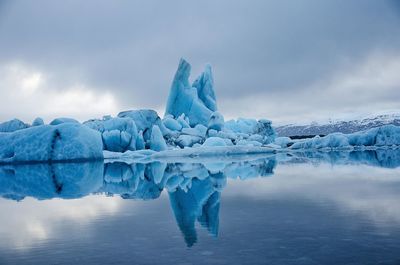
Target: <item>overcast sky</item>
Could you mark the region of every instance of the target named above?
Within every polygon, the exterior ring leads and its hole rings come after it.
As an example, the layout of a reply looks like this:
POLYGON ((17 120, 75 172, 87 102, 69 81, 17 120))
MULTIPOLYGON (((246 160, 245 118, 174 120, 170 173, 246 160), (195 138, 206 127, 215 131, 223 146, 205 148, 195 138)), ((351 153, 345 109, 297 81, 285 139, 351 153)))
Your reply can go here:
POLYGON ((212 63, 219 110, 228 118, 241 117, 269 118, 276 124, 328 118, 350 113, 367 113, 386 110, 400 110, 400 1, 340 0, 275 1, 257 0, 148 1, 16 1, 0 0, 0 121, 16 117, 28 122, 39 115, 48 120, 60 116, 74 117, 83 120, 108 114, 116 115, 120 111, 130 109, 153 108, 163 115, 167 96, 173 76, 180 58, 184 56, 192 65, 192 81, 196 78, 206 63, 212 63))

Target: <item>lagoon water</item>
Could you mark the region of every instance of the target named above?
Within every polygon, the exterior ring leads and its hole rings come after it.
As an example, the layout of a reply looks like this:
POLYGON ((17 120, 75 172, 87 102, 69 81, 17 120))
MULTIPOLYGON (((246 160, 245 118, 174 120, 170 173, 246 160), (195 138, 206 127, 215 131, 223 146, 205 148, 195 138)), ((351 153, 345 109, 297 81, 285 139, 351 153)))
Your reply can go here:
POLYGON ((251 157, 188 163, 171 163, 155 162, 147 164, 106 163, 10 165, 0 166, 0 264, 366 264, 400 264, 400 154, 397 150, 344 153, 280 155, 265 158, 251 157))

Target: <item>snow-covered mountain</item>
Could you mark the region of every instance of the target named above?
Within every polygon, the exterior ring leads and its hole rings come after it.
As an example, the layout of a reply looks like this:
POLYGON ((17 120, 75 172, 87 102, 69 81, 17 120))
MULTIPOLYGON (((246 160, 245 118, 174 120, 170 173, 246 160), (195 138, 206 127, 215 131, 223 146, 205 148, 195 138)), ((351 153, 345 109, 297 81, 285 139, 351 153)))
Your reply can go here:
POLYGON ((399 111, 369 115, 367 116, 349 119, 335 120, 329 120, 325 122, 313 122, 309 124, 291 124, 275 127, 278 136, 297 136, 320 135, 324 135, 335 132, 350 133, 389 124, 400 126, 400 109, 399 111))

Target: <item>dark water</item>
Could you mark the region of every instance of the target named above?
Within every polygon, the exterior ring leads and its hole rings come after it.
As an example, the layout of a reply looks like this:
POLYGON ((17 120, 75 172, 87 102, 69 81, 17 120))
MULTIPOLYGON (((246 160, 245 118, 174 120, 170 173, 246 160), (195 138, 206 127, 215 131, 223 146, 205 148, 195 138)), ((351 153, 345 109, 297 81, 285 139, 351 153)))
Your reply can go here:
POLYGON ((265 158, 253 157, 215 160, 191 163, 167 163, 157 162, 145 164, 104 163, 15 165, 0 167, 0 264, 400 264, 400 159, 399 150, 346 153, 300 153, 293 155, 282 154, 265 158))

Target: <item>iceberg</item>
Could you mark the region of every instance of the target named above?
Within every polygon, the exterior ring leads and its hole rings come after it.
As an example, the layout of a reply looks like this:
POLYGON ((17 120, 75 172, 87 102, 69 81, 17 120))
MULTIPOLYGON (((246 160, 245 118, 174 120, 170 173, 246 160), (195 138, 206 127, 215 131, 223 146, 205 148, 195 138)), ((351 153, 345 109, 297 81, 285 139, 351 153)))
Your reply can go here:
POLYGON ((160 129, 164 129, 164 127, 162 123, 161 124, 161 119, 158 115, 156 111, 148 109, 144 109, 140 110, 132 110, 120 112, 117 117, 124 118, 129 118, 134 121, 136 126, 138 130, 143 132, 143 134, 147 134, 148 130, 150 133, 153 126, 154 125, 156 125, 160 127, 160 129))
MULTIPOLYGON (((177 120, 171 117, 167 116, 162 120, 162 121, 165 127, 169 129, 169 130, 176 131, 181 131, 183 127, 182 123, 181 123, 177 120)), ((187 128, 190 126, 184 126, 187 128)))
POLYGON ((183 114, 189 119, 190 126, 194 126, 200 124, 207 126, 209 120, 212 112, 216 111, 216 104, 211 71, 211 68, 208 66, 203 74, 194 82, 194 86, 189 85, 189 79, 191 68, 190 64, 183 59, 181 59, 171 87, 170 94, 169 94, 166 108, 165 115, 171 115, 176 118, 183 114))
POLYGON ((72 118, 57 118, 50 122, 50 125, 58 125, 64 123, 75 123, 79 124, 79 121, 76 120, 72 118))
POLYGON ((293 149, 340 149, 363 148, 370 147, 368 148, 391 147, 395 147, 400 145, 400 127, 393 125, 385 125, 385 126, 374 128, 368 130, 350 134, 337 133, 333 133, 326 136, 322 137, 317 136, 313 138, 299 141, 294 143, 290 148, 293 149))
POLYGON ((32 123, 32 126, 37 126, 44 125, 44 122, 42 118, 38 117, 37 118, 36 117, 32 123))
MULTIPOLYGON (((129 153, 134 156, 143 156, 142 150, 152 150, 158 152, 181 149, 220 146, 231 147, 235 145, 251 147, 263 147, 273 142, 275 138, 275 133, 269 120, 241 119, 225 122, 223 115, 218 111, 214 87, 214 81, 211 66, 207 64, 204 71, 191 85, 189 79, 191 67, 189 63, 181 59, 172 83, 167 102, 164 118, 162 120, 156 111, 149 109, 131 110, 120 112, 117 117, 105 116, 101 119, 92 119, 82 123, 72 118, 63 117, 54 119, 49 125, 44 125, 44 121, 40 118, 35 119, 31 126, 17 119, 0 124, 0 133, 17 133, 12 135, 2 135, 1 140, 9 144, 0 149, 1 161, 12 163, 18 161, 51 161, 56 160, 95 159, 99 158, 98 147, 105 152, 129 153), (76 150, 80 150, 85 146, 89 149, 80 154, 71 152, 61 155, 52 150, 51 143, 54 139, 56 134, 56 140, 63 143, 70 140, 69 150, 73 149, 72 145, 77 144, 76 150), (72 134, 76 131, 85 132, 86 136, 78 139, 67 134, 70 128, 72 134), (21 151, 29 148, 34 142, 36 151, 25 152, 21 151), (93 136, 93 145, 89 144, 89 138, 93 136), (9 147, 17 144, 20 146, 14 148, 9 147), (58 132, 62 132, 62 137, 58 136, 58 132), (30 143, 28 139, 35 139, 30 143), (137 150, 137 154, 131 153, 137 150)), ((203 150, 202 154, 208 153, 203 150)))
POLYGON ((200 99, 208 109, 214 112, 217 111, 217 106, 215 94, 214 89, 214 82, 211 65, 207 64, 203 73, 193 82, 192 86, 196 88, 197 90, 198 96, 200 99))
POLYGON ((0 133, 0 163, 32 162, 47 161, 87 160, 103 159, 103 146, 100 133, 85 126, 74 123, 65 123, 57 126, 47 125, 37 126, 19 130, 11 133, 0 133))
MULTIPOLYGON (((42 119, 38 118, 33 121, 32 126, 16 119, 0 124, 0 163, 14 163, 24 161, 61 161, 85 159, 100 159, 106 154, 125 159, 130 156, 134 159, 152 159, 156 157, 168 156, 179 157, 186 156, 190 157, 221 156, 243 154, 267 154, 284 150, 371 148, 400 146, 400 128, 393 125, 384 126, 367 131, 350 134, 335 133, 322 137, 304 140, 295 140, 285 137, 277 137, 271 121, 266 119, 259 119, 239 118, 235 120, 225 121, 224 116, 218 110, 214 87, 214 81, 211 66, 207 65, 198 78, 191 85, 189 81, 191 67, 189 63, 181 59, 172 82, 166 106, 165 114, 162 119, 155 110, 147 109, 131 110, 120 112, 117 117, 105 116, 101 119, 92 119, 82 123, 72 118, 55 118, 49 125, 45 125, 42 119)), ((169 182, 173 188, 180 183, 179 178, 169 182)))
POLYGON ((137 129, 136 124, 132 119, 128 118, 113 118, 107 117, 102 120, 91 120, 83 123, 88 127, 101 133, 103 142, 103 149, 116 152, 124 152, 128 150, 137 150, 136 142, 138 138, 138 133, 137 129))
POLYGON ((208 122, 208 128, 211 129, 218 131, 221 131, 224 127, 224 118, 220 112, 216 111, 212 113, 208 122))
POLYGON ((162 151, 167 150, 167 145, 161 132, 160 128, 156 125, 154 125, 152 129, 152 131, 150 141, 150 149, 156 151, 162 151))
POLYGON ((218 137, 211 137, 207 138, 205 142, 204 142, 202 146, 204 147, 211 146, 227 146, 227 144, 225 140, 225 139, 218 137))
POLYGON ((27 128, 29 127, 29 125, 18 119, 15 119, 1 123, 0 124, 0 132, 12 132, 27 128))

